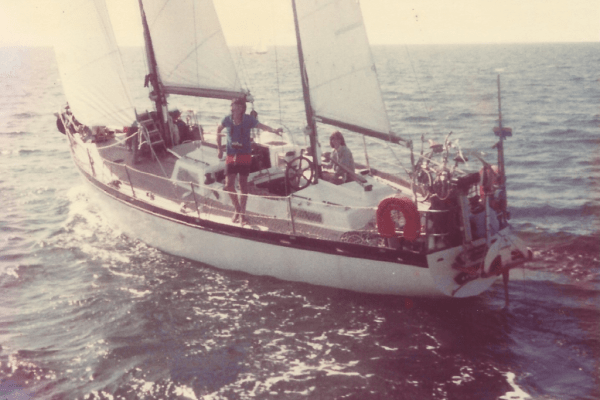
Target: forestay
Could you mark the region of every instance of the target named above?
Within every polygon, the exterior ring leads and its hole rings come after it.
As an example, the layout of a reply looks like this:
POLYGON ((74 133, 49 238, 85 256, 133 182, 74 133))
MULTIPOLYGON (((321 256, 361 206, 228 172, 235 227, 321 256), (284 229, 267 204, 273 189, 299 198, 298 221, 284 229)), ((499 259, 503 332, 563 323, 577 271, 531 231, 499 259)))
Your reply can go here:
POLYGON ((135 118, 134 108, 126 81, 120 53, 117 46, 109 16, 104 0, 75 0, 66 2, 62 10, 58 40, 55 44, 55 51, 63 87, 71 109, 78 121, 88 126, 103 125, 128 126, 135 118))
POLYGON ((313 0, 296 1, 299 28, 308 80, 311 104, 316 117, 331 120, 326 122, 343 127, 347 124, 379 133, 381 137, 390 133, 390 125, 381 94, 375 66, 368 41, 358 0, 335 0, 331 1, 313 0))
POLYGON ((166 93, 223 98, 233 98, 243 94, 240 82, 228 47, 225 40, 212 0, 182 0, 178 1, 160 0, 144 0, 143 4, 157 61, 160 78, 166 93))

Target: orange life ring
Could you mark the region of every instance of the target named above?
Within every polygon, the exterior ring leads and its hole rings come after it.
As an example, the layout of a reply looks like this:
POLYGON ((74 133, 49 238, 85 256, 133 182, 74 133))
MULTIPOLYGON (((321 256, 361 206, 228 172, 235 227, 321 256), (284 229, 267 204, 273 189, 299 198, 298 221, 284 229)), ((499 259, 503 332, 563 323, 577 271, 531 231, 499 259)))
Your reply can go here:
POLYGON ((403 237, 409 241, 413 241, 420 235, 420 215, 416 206, 411 199, 404 197, 399 198, 395 197, 391 197, 382 200, 379 204, 376 214, 377 218, 377 227, 380 235, 387 238, 395 236, 395 224, 391 216, 391 211, 396 210, 402 212, 406 222, 404 228, 403 237))

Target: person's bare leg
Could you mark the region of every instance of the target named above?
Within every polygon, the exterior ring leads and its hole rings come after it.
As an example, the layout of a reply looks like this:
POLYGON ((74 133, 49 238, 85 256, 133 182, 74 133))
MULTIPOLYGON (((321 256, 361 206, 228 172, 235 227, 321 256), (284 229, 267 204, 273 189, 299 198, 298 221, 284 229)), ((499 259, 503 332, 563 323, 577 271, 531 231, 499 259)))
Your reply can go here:
POLYGON ((237 193, 235 189, 235 184, 236 174, 227 174, 226 179, 226 183, 224 189, 227 193, 228 192, 235 210, 232 218, 232 222, 238 222, 241 214, 240 210, 241 210, 239 202, 237 193))
POLYGON ((242 225, 248 223, 248 219, 246 213, 246 209, 248 189, 248 175, 239 175, 240 193, 241 191, 240 200, 240 209, 241 221, 242 225))

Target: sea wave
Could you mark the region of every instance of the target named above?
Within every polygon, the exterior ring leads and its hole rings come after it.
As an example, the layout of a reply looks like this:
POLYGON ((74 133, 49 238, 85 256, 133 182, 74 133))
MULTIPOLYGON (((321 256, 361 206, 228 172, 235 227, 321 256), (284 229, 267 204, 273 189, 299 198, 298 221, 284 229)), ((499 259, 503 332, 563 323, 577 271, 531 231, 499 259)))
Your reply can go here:
POLYGON ((431 122, 431 118, 430 117, 422 116, 412 116, 403 118, 402 117, 402 121, 413 122, 431 122))
POLYGON ((522 268, 538 273, 542 278, 549 273, 554 274, 545 278, 559 283, 574 284, 581 289, 581 284, 588 284, 588 289, 597 293, 600 288, 600 233, 593 235, 572 235, 563 232, 555 234, 534 234, 524 235, 534 250, 534 260, 522 268))
POLYGON ((566 120, 566 124, 570 125, 574 125, 580 127, 585 127, 596 128, 600 127, 600 115, 591 116, 583 114, 584 115, 578 115, 566 120))
POLYGON ((579 130, 570 128, 566 128, 568 129, 555 129, 548 131, 544 132, 544 136, 565 138, 572 137, 578 138, 579 141, 578 135, 580 132, 579 130))
POLYGON ((28 134, 30 132, 26 131, 0 131, 0 136, 10 136, 15 137, 28 134))
POLYGON ((36 113, 26 112, 22 112, 24 113, 17 113, 12 115, 12 118, 19 119, 26 119, 39 117, 40 115, 36 113))
POLYGON ((534 203, 530 205, 525 205, 521 206, 512 204, 510 207, 511 212, 515 218, 526 220, 529 218, 541 218, 560 217, 579 218, 596 215, 600 215, 600 207, 597 203, 587 202, 578 207, 558 207, 547 204, 534 203))

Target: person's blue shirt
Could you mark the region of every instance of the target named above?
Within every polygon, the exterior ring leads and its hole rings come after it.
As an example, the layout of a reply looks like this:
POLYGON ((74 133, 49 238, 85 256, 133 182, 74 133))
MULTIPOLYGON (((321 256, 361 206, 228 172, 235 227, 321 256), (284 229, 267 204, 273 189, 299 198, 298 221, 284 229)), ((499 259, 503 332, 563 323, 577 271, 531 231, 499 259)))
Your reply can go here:
POLYGON ((251 116, 244 114, 241 125, 234 125, 231 114, 222 120, 221 125, 226 128, 228 133, 227 138, 227 155, 244 154, 252 154, 250 131, 258 124, 258 120, 251 116))

